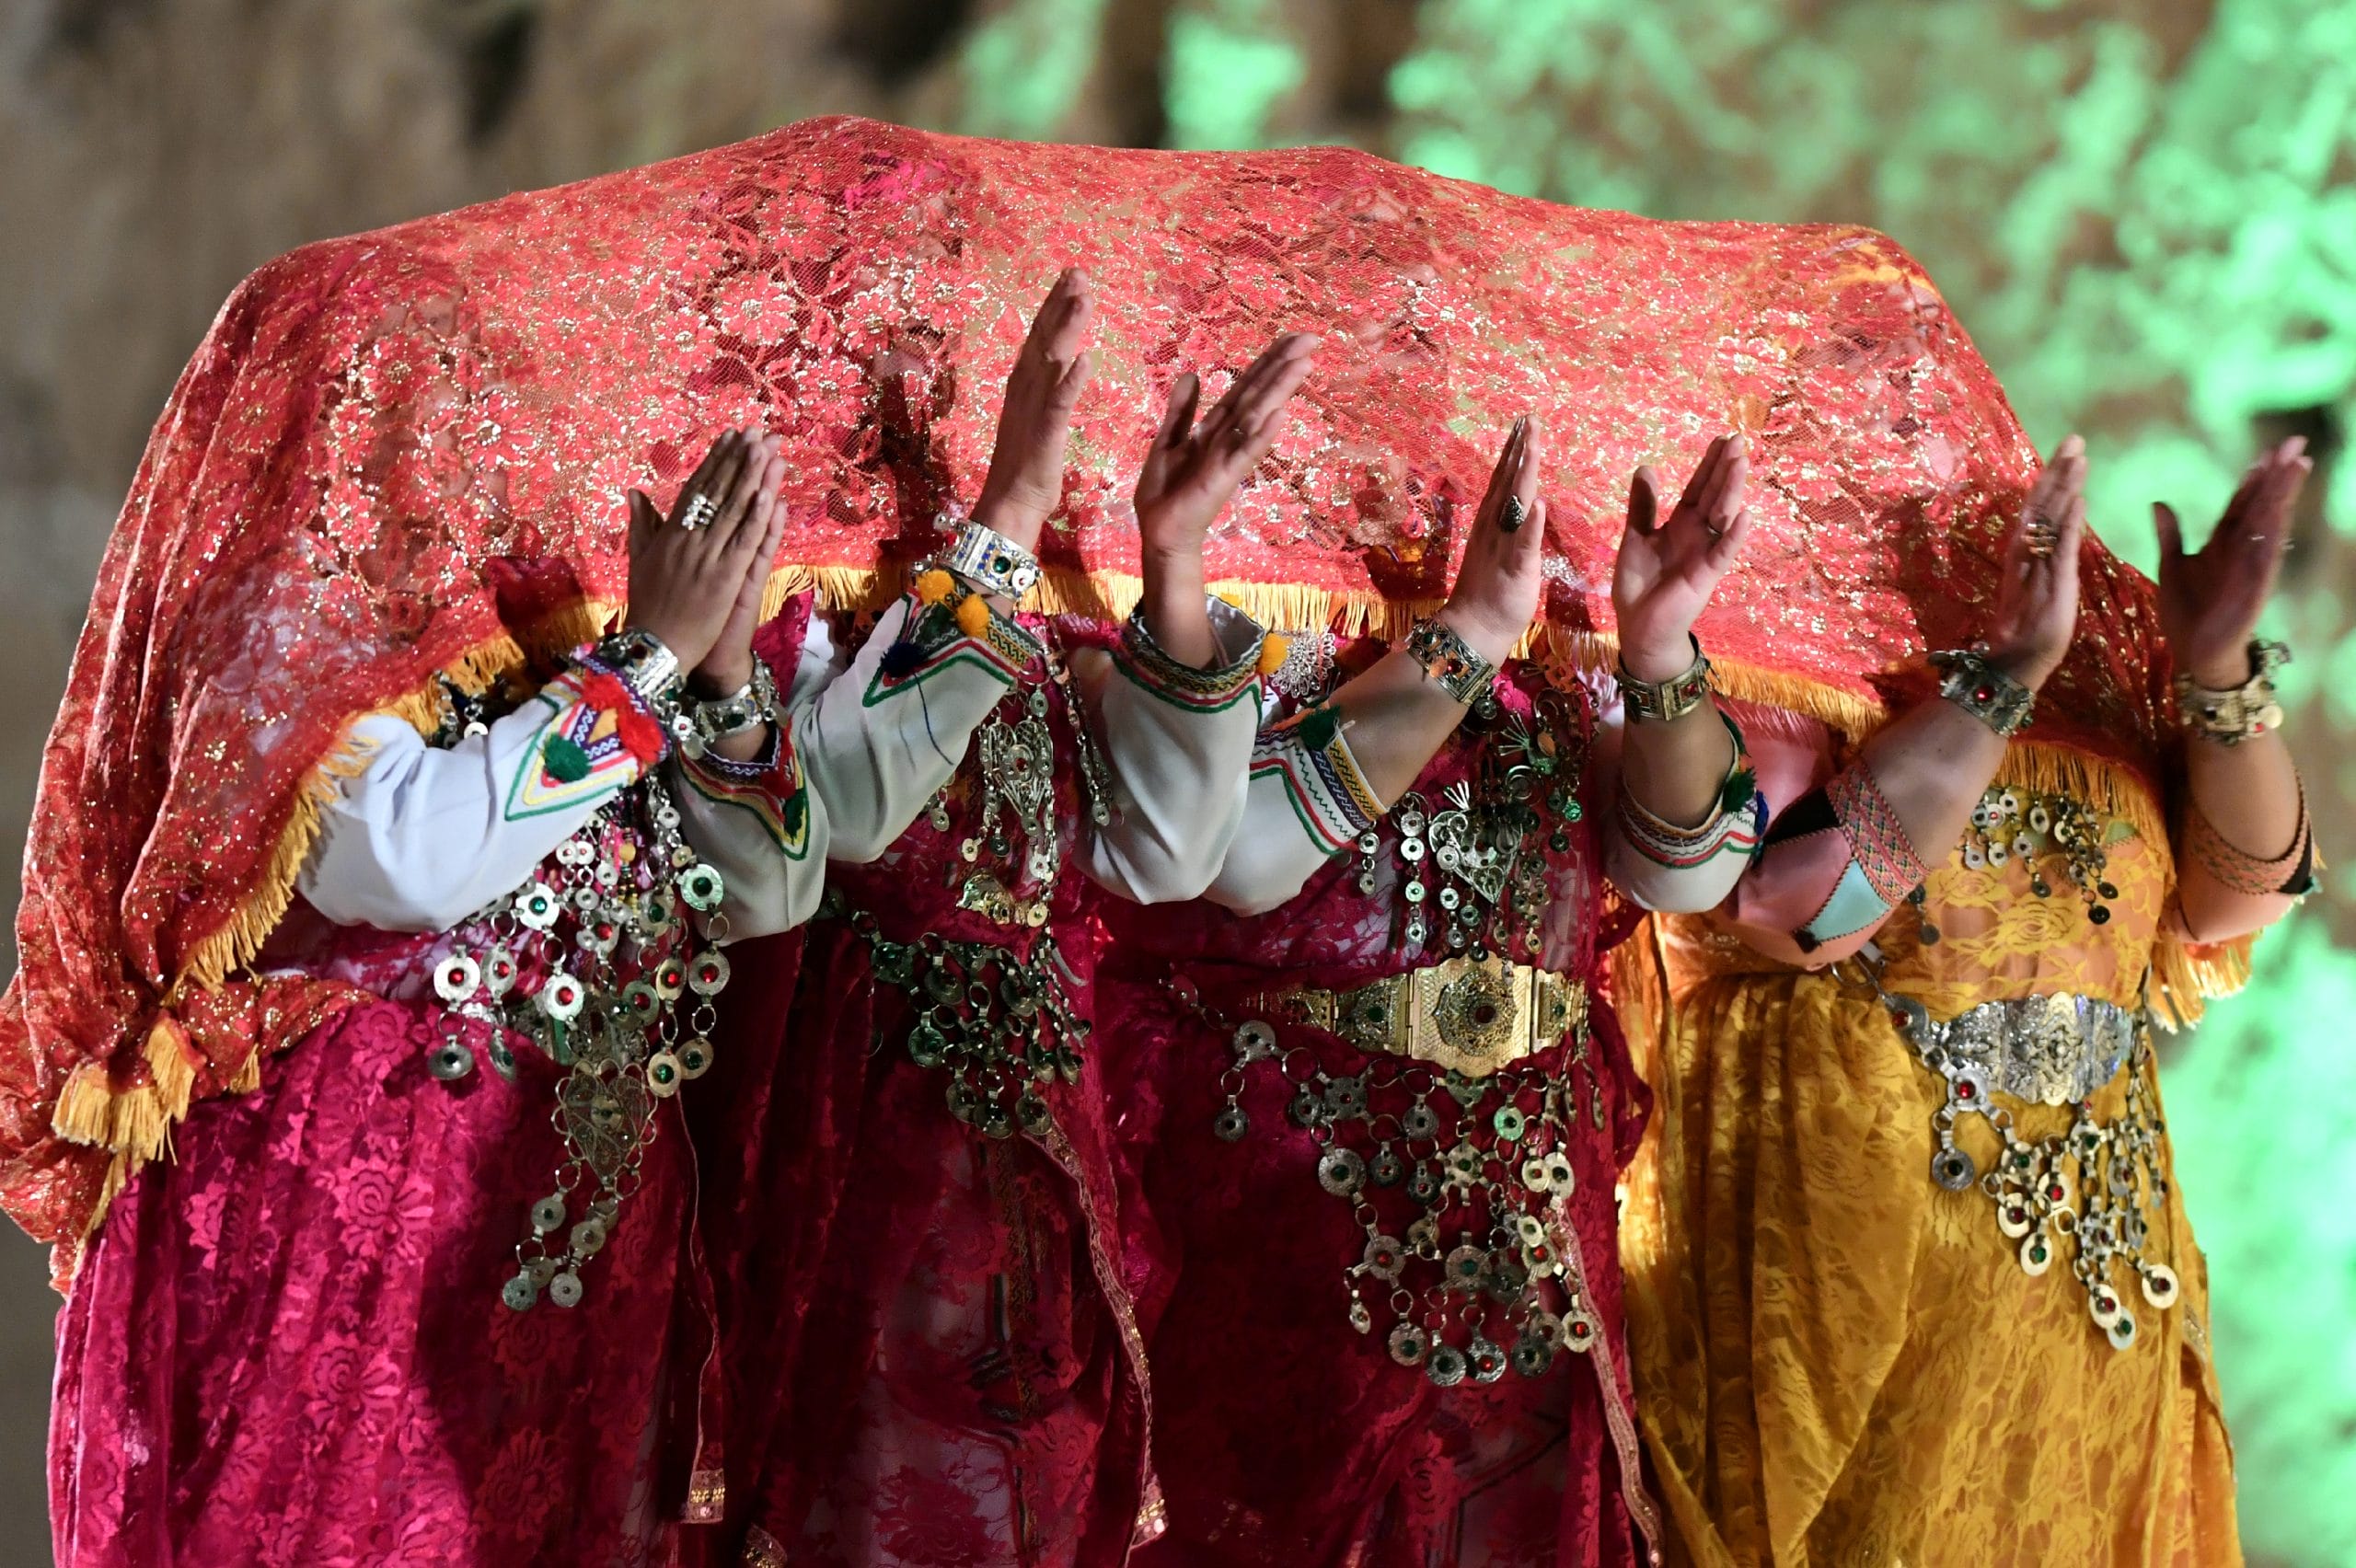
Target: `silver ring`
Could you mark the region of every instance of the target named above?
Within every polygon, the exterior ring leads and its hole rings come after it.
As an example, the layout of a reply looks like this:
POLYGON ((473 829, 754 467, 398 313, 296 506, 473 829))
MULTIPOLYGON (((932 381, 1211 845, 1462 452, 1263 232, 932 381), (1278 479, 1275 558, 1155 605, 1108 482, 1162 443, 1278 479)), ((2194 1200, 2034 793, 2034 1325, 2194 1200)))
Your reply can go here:
POLYGON ((1527 513, 1523 503, 1518 496, 1508 496, 1502 508, 1498 521, 1499 531, 1508 534, 1516 533, 1523 524, 1527 513))
POLYGON ((691 497, 679 514, 678 525, 692 532, 708 525, 717 517, 720 509, 718 503, 707 495, 699 492, 691 497))

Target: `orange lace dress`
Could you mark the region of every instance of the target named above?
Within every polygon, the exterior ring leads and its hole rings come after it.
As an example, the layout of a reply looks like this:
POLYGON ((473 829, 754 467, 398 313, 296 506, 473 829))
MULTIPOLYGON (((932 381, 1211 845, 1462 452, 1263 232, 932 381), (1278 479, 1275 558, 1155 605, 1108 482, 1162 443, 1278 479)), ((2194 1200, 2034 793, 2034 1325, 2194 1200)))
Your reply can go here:
MULTIPOLYGON (((2211 1564, 2238 1562, 2231 1456, 2207 1349, 2207 1275, 2175 1185, 2142 1006, 2149 972, 2187 956, 2165 952, 2174 866, 2156 801, 2117 782, 2105 801, 2005 783, 1992 790, 1976 825, 1877 930, 1878 983, 1864 956, 1813 973, 1764 959, 1737 935, 1746 921, 1791 930, 1801 919, 1738 897, 1713 916, 1665 920, 1643 966, 1658 1010, 1656 1116, 1632 1180, 1622 1239, 1642 1421, 1680 1550, 1696 1564, 2211 1564), (1959 1035, 1943 1074, 1916 1044, 1929 1020, 1957 1030, 2008 1021, 2013 1058, 1992 1074, 1959 1035), (2086 810, 2076 867, 2055 832, 2073 806, 2086 810)), ((1829 743, 1787 746, 1773 802, 1830 776, 1829 743)))

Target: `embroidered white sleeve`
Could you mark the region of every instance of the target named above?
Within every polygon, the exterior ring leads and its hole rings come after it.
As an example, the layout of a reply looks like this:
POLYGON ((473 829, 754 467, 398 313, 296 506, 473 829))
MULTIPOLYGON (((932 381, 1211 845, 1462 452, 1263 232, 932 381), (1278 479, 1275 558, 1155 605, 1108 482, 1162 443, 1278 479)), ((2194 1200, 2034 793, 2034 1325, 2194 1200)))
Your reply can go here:
POLYGON ((580 792, 543 812, 514 813, 517 780, 531 767, 558 708, 553 698, 537 698, 477 734, 445 749, 430 748, 407 721, 387 715, 367 716, 353 725, 352 741, 368 755, 362 773, 342 780, 322 813, 321 830, 296 883, 304 897, 330 921, 402 931, 445 930, 527 880, 541 860, 636 774, 633 767, 610 769, 603 787, 580 792))

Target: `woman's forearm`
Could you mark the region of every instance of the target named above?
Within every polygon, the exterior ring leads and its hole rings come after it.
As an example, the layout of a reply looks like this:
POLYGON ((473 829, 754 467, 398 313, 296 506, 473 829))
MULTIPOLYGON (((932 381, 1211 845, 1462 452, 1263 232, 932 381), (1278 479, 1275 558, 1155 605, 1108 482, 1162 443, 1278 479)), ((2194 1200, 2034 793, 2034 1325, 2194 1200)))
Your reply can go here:
POLYGON ((1461 722, 1467 709, 1429 675, 1411 653, 1396 648, 1337 690, 1329 702, 1343 717, 1351 753, 1367 785, 1386 806, 1412 787, 1427 764, 1461 722))
POLYGON ((2179 903, 2186 929, 2199 940, 2224 940, 2261 928, 2280 917, 2293 900, 2292 880, 2300 867, 2281 868, 2281 881, 2267 876, 2265 888, 2240 873, 2229 883, 2218 862, 2281 862, 2295 855, 2306 832, 2300 783, 2288 749, 2278 734, 2267 733, 2229 747, 2196 736, 2187 741, 2186 770, 2191 807, 2230 850, 2223 856, 2184 852, 2184 829, 2180 827, 2177 857, 2179 903))
POLYGON ((1719 802, 1735 759, 1734 741, 1714 701, 1705 701, 1670 721, 1632 719, 1624 725, 1622 786, 1648 813, 1673 825, 1691 828, 1707 820, 1719 802))
POLYGON ((1143 583, 1139 609, 1148 632, 1161 650, 1181 663, 1198 669, 1209 668, 1218 651, 1210 620, 1203 564, 1199 551, 1162 555, 1147 552, 1142 564, 1143 583))

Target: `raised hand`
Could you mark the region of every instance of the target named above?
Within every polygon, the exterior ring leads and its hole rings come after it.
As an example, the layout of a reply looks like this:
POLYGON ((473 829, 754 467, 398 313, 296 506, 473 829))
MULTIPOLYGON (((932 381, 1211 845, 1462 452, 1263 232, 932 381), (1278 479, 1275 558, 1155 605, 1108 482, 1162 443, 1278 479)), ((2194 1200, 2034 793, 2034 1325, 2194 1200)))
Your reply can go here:
POLYGON ((785 468, 781 441, 771 436, 766 473, 762 476, 753 515, 746 523, 747 533, 757 530, 761 538, 746 558, 744 575, 724 622, 705 659, 691 670, 688 684, 697 696, 708 698, 726 697, 742 689, 753 675, 752 639, 762 621, 762 606, 768 582, 784 531, 786 514, 780 493, 785 468))
POLYGON ((1439 617, 1477 651, 1497 664, 1505 662, 1538 611, 1542 586, 1542 563, 1547 505, 1536 496, 1542 455, 1541 432, 1528 416, 1517 421, 1499 454, 1485 495, 1472 525, 1453 589, 1439 617))
POLYGON ((2188 555, 2177 513, 2165 503, 2154 503, 2154 513, 2161 551, 2157 600, 2161 627, 2180 670, 2202 686, 2222 690, 2241 686, 2251 674, 2246 649, 2260 614, 2273 589, 2289 536, 2297 497, 2313 463, 2305 455, 2304 438, 2292 437, 2252 463, 2202 548, 2188 555))
POLYGON ((1734 435, 1714 439, 1665 524, 1657 521, 1661 507, 1657 480, 1649 466, 1639 467, 1632 481, 1626 525, 1615 563, 1612 589, 1623 667, 1640 681, 1668 681, 1692 663, 1691 628, 1716 586, 1737 559, 1751 517, 1742 500, 1749 467, 1743 438, 1734 435))
POLYGON ((776 439, 744 429, 722 432, 682 489, 667 519, 641 490, 629 493, 629 622, 661 639, 687 670, 702 666, 750 592, 756 618, 760 589, 747 586, 748 575, 766 576, 765 543, 774 550, 778 489, 782 478, 782 461, 776 439))
POLYGON ((2084 486, 2086 469, 2083 442, 2075 434, 2065 438, 2040 471, 2007 538, 1997 606, 1985 639, 1989 660, 2035 691, 2061 663, 2073 636, 2078 600, 2078 566, 2085 525, 2084 486))
POLYGON ((1093 308, 1090 279, 1076 266, 1061 273, 1038 309, 1008 381, 988 471, 972 519, 1034 552, 1045 522, 1060 502, 1070 418, 1080 395, 1092 373, 1093 356, 1083 349, 1093 308))
POLYGON ((1183 374, 1173 386, 1161 424, 1144 461, 1134 496, 1143 555, 1149 560, 1173 561, 1198 557, 1208 528, 1238 487, 1272 447, 1280 431, 1282 408, 1307 377, 1319 340, 1311 335, 1288 332, 1274 340, 1196 426, 1199 384, 1193 373, 1183 374))

